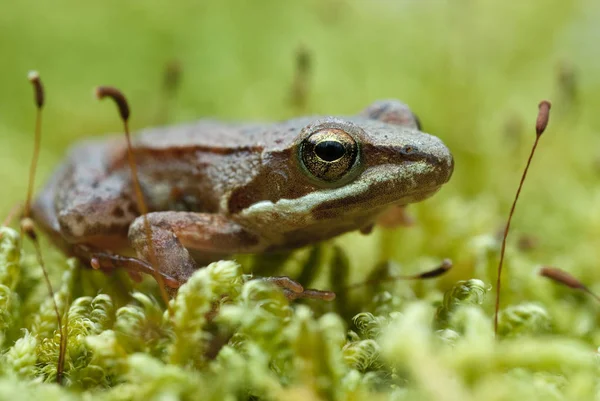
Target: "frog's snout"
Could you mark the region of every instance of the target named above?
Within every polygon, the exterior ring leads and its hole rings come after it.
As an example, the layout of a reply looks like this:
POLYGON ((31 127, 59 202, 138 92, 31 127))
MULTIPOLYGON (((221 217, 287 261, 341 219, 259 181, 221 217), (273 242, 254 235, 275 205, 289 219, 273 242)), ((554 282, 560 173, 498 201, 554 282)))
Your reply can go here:
POLYGON ((423 134, 421 145, 427 164, 429 164, 433 171, 435 176, 434 180, 441 186, 449 181, 454 171, 454 158, 449 148, 437 137, 427 134, 423 134))
POLYGON ((421 177, 423 181, 438 187, 448 182, 453 174, 454 166, 454 158, 448 147, 438 138, 428 134, 423 134, 419 141, 415 141, 415 145, 406 145, 399 149, 400 160, 411 163, 415 163, 415 166, 407 166, 416 177, 421 177))
POLYGON ((438 153, 442 153, 436 156, 436 160, 435 164, 437 169, 439 170, 440 178, 440 184, 444 184, 448 182, 453 174, 454 168, 454 159, 452 154, 446 146, 442 144, 441 147, 444 149, 438 153))
POLYGON ((447 177, 445 182, 448 182, 450 179, 453 173, 454 169, 454 159, 451 153, 449 155, 449 166, 447 169, 447 177))

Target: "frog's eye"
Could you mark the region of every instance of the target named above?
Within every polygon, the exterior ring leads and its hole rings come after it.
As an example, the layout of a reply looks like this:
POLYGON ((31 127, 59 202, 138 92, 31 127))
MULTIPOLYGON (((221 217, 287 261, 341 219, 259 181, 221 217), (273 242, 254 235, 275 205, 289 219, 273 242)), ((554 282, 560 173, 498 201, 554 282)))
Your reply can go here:
POLYGON ((350 172, 354 166, 358 152, 358 145, 352 136, 345 132, 339 129, 323 129, 312 134, 305 139, 301 144, 299 149, 301 162, 308 172, 318 179, 329 183, 334 182, 340 179, 350 172))

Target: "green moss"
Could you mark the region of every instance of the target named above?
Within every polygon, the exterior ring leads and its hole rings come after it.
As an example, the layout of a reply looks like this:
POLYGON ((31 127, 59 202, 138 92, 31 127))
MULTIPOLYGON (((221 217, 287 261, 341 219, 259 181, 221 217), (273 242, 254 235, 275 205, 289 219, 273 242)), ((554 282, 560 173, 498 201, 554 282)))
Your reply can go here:
MULTIPOLYGON (((349 327, 336 312, 319 316, 306 305, 290 306, 279 290, 267 282, 249 279, 234 261, 221 261, 200 270, 182 287, 172 303, 173 317, 148 295, 134 293, 126 305, 116 308, 110 296, 102 293, 70 300, 60 307, 68 309, 68 341, 64 387, 41 385, 55 381, 60 337, 46 301, 42 300, 31 331, 24 330, 14 344, 3 348, 1 394, 16 394, 25 381, 34 386, 23 393, 31 396, 76 395, 111 400, 139 400, 160 398, 217 400, 256 397, 261 399, 306 398, 331 399, 359 399, 387 394, 394 399, 438 399, 448 394, 457 397, 512 399, 514 395, 559 398, 571 395, 592 397, 595 387, 584 380, 595 382, 598 368, 594 349, 583 341, 554 334, 547 310, 535 304, 512 305, 502 310, 500 322, 501 341, 494 339, 490 314, 483 309, 487 288, 483 282, 474 279, 458 283, 446 293, 436 310, 431 301, 405 300, 393 311, 378 315, 366 312, 355 315, 349 327), (503 390, 508 384, 519 391, 515 393, 503 390)), ((69 300, 67 289, 72 287, 73 268, 63 276, 63 284, 56 298, 69 300)), ((11 247, 6 246, 0 260, 19 264, 19 253, 10 257, 11 247)), ((16 239, 14 231, 6 230, 5 242, 16 239)))

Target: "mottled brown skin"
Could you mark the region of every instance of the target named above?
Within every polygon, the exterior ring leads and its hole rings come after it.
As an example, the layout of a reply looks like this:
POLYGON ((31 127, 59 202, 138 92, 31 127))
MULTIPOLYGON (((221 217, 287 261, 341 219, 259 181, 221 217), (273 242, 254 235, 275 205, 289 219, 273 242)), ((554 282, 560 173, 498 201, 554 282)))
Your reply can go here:
MULTIPOLYGON (((252 253, 295 248, 331 238, 348 231, 359 230, 367 232, 381 214, 390 208, 420 201, 430 196, 449 180, 453 169, 453 160, 449 151, 439 139, 419 131, 417 120, 407 107, 398 101, 376 102, 357 117, 304 117, 277 123, 227 123, 205 120, 190 124, 143 130, 135 137, 134 146, 144 196, 151 212, 148 216, 159 270, 173 287, 187 280, 199 264, 235 253, 252 253), (323 130, 340 130, 350 135, 357 144, 358 156, 347 174, 333 182, 325 182, 311 174, 300 160, 300 146, 314 133, 323 130)), ((148 269, 148 241, 135 202, 123 138, 115 137, 108 139, 85 141, 72 149, 67 160, 53 176, 34 205, 33 217, 65 251, 88 261, 94 258, 106 267, 138 265, 148 269), (138 258, 127 258, 128 262, 107 255, 123 252, 128 248, 135 250, 138 258)))

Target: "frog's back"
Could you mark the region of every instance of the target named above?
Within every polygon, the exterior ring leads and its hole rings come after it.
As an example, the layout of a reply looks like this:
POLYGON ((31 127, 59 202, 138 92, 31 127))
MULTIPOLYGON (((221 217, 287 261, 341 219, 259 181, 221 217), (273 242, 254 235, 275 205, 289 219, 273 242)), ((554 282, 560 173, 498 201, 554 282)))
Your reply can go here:
POLYGON ((175 149, 173 148, 204 150, 215 153, 231 153, 237 151, 251 150, 255 151, 266 148, 275 148, 288 145, 292 142, 304 127, 323 117, 317 116, 309 116, 278 122, 226 122, 210 119, 206 119, 170 126, 149 128, 141 130, 135 137, 135 147, 156 150, 175 149))
MULTIPOLYGON (((301 129, 313 119, 309 117, 279 123, 241 122, 225 122, 209 119, 169 126, 144 129, 134 134, 133 139, 139 171, 149 197, 151 209, 158 210, 169 209, 173 205, 162 196, 166 184, 170 188, 175 181, 181 192, 191 194, 188 198, 197 200, 191 205, 194 210, 208 212, 218 212, 220 197, 234 186, 239 186, 254 178, 260 164, 261 153, 266 148, 285 146, 292 141, 301 129)), ((122 134, 114 133, 99 137, 80 141, 71 147, 64 162, 57 169, 39 196, 35 205, 36 214, 48 229, 56 232, 60 231, 57 217, 73 208, 94 207, 106 202, 99 198, 124 199, 129 211, 123 219, 130 221, 138 214, 132 198, 130 177, 125 141, 122 134)))

